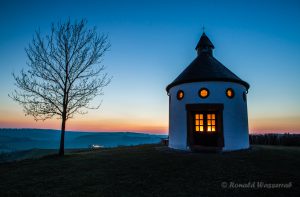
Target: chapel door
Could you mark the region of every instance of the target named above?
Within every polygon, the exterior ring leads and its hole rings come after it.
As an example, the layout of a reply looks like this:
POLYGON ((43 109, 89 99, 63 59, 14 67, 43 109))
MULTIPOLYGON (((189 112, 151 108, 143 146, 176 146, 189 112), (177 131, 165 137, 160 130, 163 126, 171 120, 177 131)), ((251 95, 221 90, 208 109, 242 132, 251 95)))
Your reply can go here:
POLYGON ((186 104, 187 116, 187 145, 191 147, 191 149, 195 149, 203 147, 203 146, 208 147, 215 147, 220 148, 224 146, 223 125, 223 111, 224 107, 223 104, 186 104))
POLYGON ((218 146, 218 135, 219 125, 216 123, 218 122, 217 117, 217 113, 215 112, 195 112, 193 116, 193 123, 194 121, 192 132, 193 137, 194 145, 209 146, 218 146))

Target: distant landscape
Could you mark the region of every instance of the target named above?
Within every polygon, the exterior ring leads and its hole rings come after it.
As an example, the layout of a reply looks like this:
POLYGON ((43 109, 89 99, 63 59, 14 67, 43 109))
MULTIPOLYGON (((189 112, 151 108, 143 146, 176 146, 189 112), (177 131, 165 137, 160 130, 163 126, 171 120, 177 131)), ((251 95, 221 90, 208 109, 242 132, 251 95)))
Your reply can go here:
MULTIPOLYGON (((65 138, 65 149, 81 149, 90 148, 91 145, 98 145, 104 148, 109 148, 121 146, 127 146, 159 143, 163 139, 168 137, 167 135, 149 134, 144 133, 124 132, 91 132, 67 131, 65 138)), ((35 149, 58 149, 60 141, 60 130, 42 129, 30 129, 2 128, 0 131, 0 153, 7 153, 35 149)), ((300 134, 250 134, 249 139, 251 144, 266 145, 300 146, 300 134)))
MULTIPOLYGON (((48 155, 57 154, 60 142, 60 130, 40 129, 12 129, 4 128, 0 130, 0 163, 14 161, 22 160, 30 158, 39 158, 48 155)), ((97 145, 103 148, 109 148, 125 146, 131 146, 149 144, 156 144, 161 142, 161 140, 167 138, 167 135, 163 135, 128 132, 85 132, 67 131, 65 138, 65 148, 67 153, 79 151, 90 150, 92 145, 97 145)), ((300 146, 300 134, 250 134, 249 136, 250 144, 255 145, 265 145, 288 146, 300 146)))
MULTIPOLYGON (((97 145, 105 147, 105 148, 123 146, 127 146, 145 144, 151 144, 160 142, 160 139, 168 137, 165 135, 159 135, 139 133, 129 132, 85 132, 67 131, 65 138, 65 149, 76 149, 89 148, 90 145, 97 145)), ((3 153, 19 151, 34 149, 58 149, 60 140, 60 130, 30 129, 0 129, 0 153, 3 153)))

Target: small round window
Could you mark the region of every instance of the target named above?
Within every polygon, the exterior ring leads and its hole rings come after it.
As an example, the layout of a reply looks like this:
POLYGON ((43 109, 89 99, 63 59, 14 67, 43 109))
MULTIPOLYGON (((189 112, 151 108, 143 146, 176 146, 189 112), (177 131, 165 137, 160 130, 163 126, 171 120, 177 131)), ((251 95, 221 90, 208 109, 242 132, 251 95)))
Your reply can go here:
POLYGON ((178 100, 182 100, 184 96, 184 92, 181 90, 180 89, 177 93, 177 98, 178 100))
POLYGON ((199 96, 202 98, 207 98, 209 95, 209 90, 206 88, 201 88, 199 91, 199 96))
POLYGON ((234 97, 234 93, 233 89, 229 88, 226 90, 226 96, 229 98, 233 98, 234 97))

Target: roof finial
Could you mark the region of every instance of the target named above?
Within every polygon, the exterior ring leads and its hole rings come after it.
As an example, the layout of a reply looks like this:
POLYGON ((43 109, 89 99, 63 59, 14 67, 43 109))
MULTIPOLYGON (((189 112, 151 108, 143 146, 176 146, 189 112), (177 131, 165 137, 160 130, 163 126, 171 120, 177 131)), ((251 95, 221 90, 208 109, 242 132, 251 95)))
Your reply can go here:
POLYGON ((204 32, 205 29, 203 25, 203 34, 202 34, 198 43, 195 49, 197 50, 197 53, 198 55, 203 52, 207 53, 211 55, 212 55, 212 51, 214 48, 214 46, 210 40, 206 35, 204 32))
POLYGON ((202 29, 203 33, 205 33, 205 26, 203 24, 202 29))

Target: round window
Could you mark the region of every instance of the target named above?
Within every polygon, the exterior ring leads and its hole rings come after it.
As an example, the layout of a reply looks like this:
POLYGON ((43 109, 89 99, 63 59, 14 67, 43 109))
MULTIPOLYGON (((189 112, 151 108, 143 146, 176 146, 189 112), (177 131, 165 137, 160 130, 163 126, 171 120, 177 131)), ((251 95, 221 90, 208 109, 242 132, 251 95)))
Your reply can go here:
POLYGON ((206 88, 201 88, 199 91, 199 96, 202 98, 207 98, 209 95, 209 90, 206 88))
POLYGON ((228 88, 226 91, 226 94, 228 98, 233 98, 234 96, 234 92, 232 88, 228 88))
POLYGON ((177 93, 177 98, 178 100, 182 100, 184 96, 184 92, 181 90, 180 89, 177 93))

